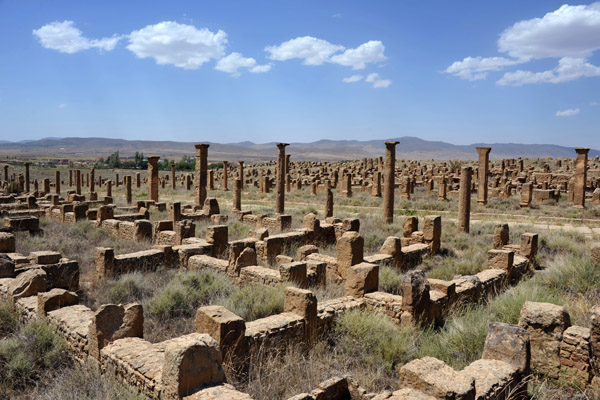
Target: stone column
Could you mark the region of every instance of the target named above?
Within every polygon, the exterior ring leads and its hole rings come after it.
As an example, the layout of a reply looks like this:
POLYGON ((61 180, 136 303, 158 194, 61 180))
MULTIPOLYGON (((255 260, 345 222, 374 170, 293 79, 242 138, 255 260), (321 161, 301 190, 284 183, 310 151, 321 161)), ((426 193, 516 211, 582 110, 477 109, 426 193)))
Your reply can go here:
POLYGON ((195 144, 196 165, 195 166, 195 187, 196 191, 195 198, 195 205, 198 207, 202 207, 207 196, 207 152, 209 145, 207 144, 195 144))
POLYGON ((333 211, 334 205, 333 194, 329 182, 327 182, 326 187, 325 193, 326 193, 325 214, 325 218, 333 217, 333 211))
POLYGON ((384 184, 383 215, 384 223, 393 223, 394 203, 395 175, 395 147, 400 142, 392 141, 386 141, 385 144, 386 148, 385 159, 384 184))
POLYGON ((140 188, 141 184, 141 173, 137 172, 136 175, 136 187, 139 188, 140 188))
POLYGON ((487 204, 488 190, 489 159, 489 154, 491 150, 491 147, 476 147, 477 152, 479 157, 478 166, 478 177, 477 200, 478 204, 482 204, 483 205, 487 204))
POLYGON ((278 151, 277 171, 276 186, 276 214, 284 214, 285 184, 286 158, 285 147, 290 144, 284 143, 277 143, 278 151))
POLYGON ((239 178, 241 181, 241 189, 243 189, 244 183, 244 168, 243 161, 239 161, 239 178))
POLYGON ((285 156, 285 173, 286 175, 290 173, 290 156, 291 155, 287 154, 285 156))
POLYGON ((228 161, 223 161, 223 189, 224 191, 228 191, 228 161))
POLYGON ((176 177, 175 164, 173 161, 171 164, 171 172, 172 186, 172 190, 176 190, 176 177))
POLYGON ((25 190, 28 194, 30 191, 30 164, 31 163, 27 162, 25 164, 25 190))
POLYGON ((126 203, 128 204, 132 204, 132 192, 131 188, 132 184, 132 179, 130 175, 123 177, 125 178, 126 196, 126 203))
POLYGON ((118 173, 116 173, 115 176, 115 187, 119 187, 120 183, 120 178, 118 173))
POLYGON ((373 186, 371 191, 371 195, 374 197, 380 197, 382 196, 381 187, 381 173, 380 171, 376 171, 373 176, 373 186))
POLYGON ((76 189, 76 193, 77 195, 81 195, 81 172, 80 170, 76 170, 75 173, 76 189))
POLYGON ((147 176, 148 184, 148 199, 153 201, 158 202, 159 183, 158 181, 159 177, 158 162, 160 158, 159 156, 148 156, 148 178, 147 176))
POLYGON ((72 187, 73 185, 73 170, 71 169, 69 169, 69 187, 72 187))
POLYGON ((438 201, 443 201, 447 200, 447 181, 445 175, 440 178, 438 189, 438 201))
POLYGON ((585 195, 587 172, 587 163, 589 148, 576 148, 577 156, 575 162, 574 189, 574 193, 573 200, 575 208, 585 208, 585 195))
POLYGON ((46 195, 50 193, 50 181, 48 178, 44 178, 43 181, 43 187, 44 195, 46 195))
POLYGON ((470 217, 471 189, 472 166, 463 166, 461 170, 459 194, 458 226, 458 231, 461 232, 469 233, 470 229, 470 217))
POLYGON ((8 171, 9 167, 8 165, 4 165, 4 181, 7 182, 8 182, 9 179, 9 175, 8 171))
POLYGON ((112 182, 111 180, 107 180, 106 183, 106 188, 107 192, 106 196, 108 197, 112 197, 112 182))
POLYGON ((61 188, 60 175, 60 171, 58 170, 56 171, 55 172, 55 193, 60 196, 61 188))
POLYGON ((236 179, 234 182, 233 204, 233 211, 241 211, 241 189, 242 191, 241 179, 236 179))
POLYGON ((214 190, 214 171, 212 168, 209 172, 208 170, 208 190, 214 190))
POLYGON ((91 193, 95 192, 95 169, 96 168, 92 167, 89 174, 89 192, 91 193))

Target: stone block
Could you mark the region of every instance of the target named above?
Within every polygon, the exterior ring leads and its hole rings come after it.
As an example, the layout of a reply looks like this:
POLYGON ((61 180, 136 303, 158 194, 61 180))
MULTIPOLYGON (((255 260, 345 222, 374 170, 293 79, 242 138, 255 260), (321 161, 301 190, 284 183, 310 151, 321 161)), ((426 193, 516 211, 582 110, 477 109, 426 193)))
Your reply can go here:
POLYGON ((473 377, 461 373, 454 370, 442 361, 431 357, 424 357, 424 358, 411 361, 400 368, 399 375, 399 385, 402 387, 409 387, 439 399, 466 400, 475 400, 475 381, 473 377))
POLYGON ((276 257, 276 264, 278 268, 282 265, 285 264, 294 262, 293 258, 285 255, 279 255, 277 256, 276 257))
POLYGON ((345 295, 348 296, 352 296, 358 298, 362 297, 367 293, 373 292, 378 290, 379 280, 379 265, 362 262, 362 263, 349 267, 346 273, 346 278, 344 283, 345 295))
POLYGON ((30 252, 29 257, 32 262, 36 264, 55 264, 59 262, 61 258, 61 254, 57 252, 49 251, 36 251, 34 252, 30 252))
POLYGON ((143 337, 143 325, 144 319, 142 306, 136 303, 122 305, 106 304, 101 306, 95 313, 89 328, 88 341, 89 339, 89 352, 90 356, 98 360, 100 356, 100 350, 109 343, 115 340, 128 337, 143 337))
POLYGON ((364 241, 361 235, 354 231, 350 231, 343 234, 337 241, 337 266, 339 275, 345 280, 346 274, 346 270, 351 266, 363 262, 363 257, 364 241))
POLYGON ((316 337, 317 333, 317 300, 315 295, 311 291, 292 287, 286 287, 284 292, 285 296, 284 308, 284 312, 289 312, 301 316, 305 322, 305 341, 308 343, 312 342, 316 337))
POLYGON ((560 351, 561 373, 562 377, 572 384, 581 387, 585 387, 589 383, 592 376, 590 354, 590 329, 579 326, 571 326, 564 331, 560 347, 560 351))
POLYGON ((213 256, 216 257, 223 258, 226 252, 228 244, 228 225, 214 225, 207 227, 206 235, 206 241, 213 245, 213 256))
POLYGON ((299 287, 304 288, 307 286, 307 266, 305 262, 292 262, 281 265, 279 268, 279 272, 281 277, 281 282, 291 282, 297 284, 299 287))
POLYGON ((296 253, 296 260, 300 261, 304 261, 308 255, 319 252, 317 246, 313 245, 306 245, 299 247, 296 253))
POLYGON ((403 237, 407 237, 407 238, 411 237, 412 233, 416 231, 418 231, 418 217, 414 216, 407 216, 404 218, 403 225, 403 237))
POLYGON ((509 228, 508 224, 498 224, 495 228, 493 239, 493 249, 501 249, 509 243, 509 228))
POLYGON ((521 326, 508 324, 499 322, 491 322, 488 326, 488 331, 482 356, 482 359, 496 360, 503 361, 514 366, 523 378, 528 375, 530 371, 530 366, 531 354, 529 334, 525 328, 521 326))
POLYGON ((401 325, 414 325, 420 322, 428 323, 428 309, 430 297, 430 287, 424 272, 420 270, 414 270, 408 272, 404 275, 401 283, 402 303, 403 312, 401 318, 401 325))
POLYGON ((48 274, 40 268, 32 268, 18 275, 11 284, 10 289, 10 293, 14 300, 21 298, 36 295, 37 293, 46 291, 47 285, 46 278, 48 274))
POLYGON ((545 374, 553 378, 558 378, 560 367, 559 351, 563 332, 570 326, 570 317, 565 308, 554 304, 533 302, 527 301, 522 308, 519 321, 519 325, 524 327, 528 332, 530 336, 531 346, 531 368, 536 372, 545 374))
POLYGON ((392 267, 398 269, 402 269, 403 263, 403 254, 402 250, 401 239, 395 236, 391 236, 386 238, 384 242, 379 251, 380 254, 390 255, 392 258, 392 267))
POLYGON ((178 400, 194 392, 201 387, 223 382, 225 377, 222 367, 222 355, 216 341, 208 335, 195 333, 180 337, 176 340, 169 342, 165 348, 164 355, 164 361, 161 379, 163 388, 161 398, 165 400, 178 400))
POLYGON ((4 254, 0 254, 0 279, 7 278, 14 278, 15 276, 15 265, 13 261, 6 255, 4 254))
POLYGON ((520 251, 520 255, 529 259, 534 259, 537 254, 538 248, 538 234, 534 233, 525 233, 521 235, 520 251))
POLYGON ((492 249, 487 252, 487 260, 488 268, 493 269, 501 269, 507 271, 508 276, 510 281, 511 279, 514 261, 514 252, 509 250, 500 250, 492 249))
POLYGON ((248 348, 248 344, 245 337, 246 325, 243 319, 225 308, 221 306, 205 306, 199 308, 196 314, 196 332, 208 334, 217 341, 223 354, 223 358, 227 363, 231 362, 242 361, 247 356, 248 348), (231 359, 236 357, 236 361, 231 359))
POLYGON ((48 312, 64 307, 79 304, 79 298, 76 293, 62 289, 55 288, 47 292, 42 292, 37 294, 37 314, 39 318, 44 318, 48 312))
POLYGON ((15 247, 16 243, 15 240, 15 236, 11 233, 4 232, 0 232, 0 253, 14 253, 15 251, 15 247))

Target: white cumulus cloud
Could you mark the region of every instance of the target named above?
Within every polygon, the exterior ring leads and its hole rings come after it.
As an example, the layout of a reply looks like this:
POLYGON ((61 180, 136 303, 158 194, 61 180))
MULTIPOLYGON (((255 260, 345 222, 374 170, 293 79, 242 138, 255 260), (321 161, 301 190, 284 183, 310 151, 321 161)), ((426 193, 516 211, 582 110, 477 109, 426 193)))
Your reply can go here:
POLYGON ((186 69, 197 69, 212 59, 219 59, 224 56, 227 42, 227 34, 221 30, 214 33, 206 28, 198 29, 191 25, 181 24, 171 21, 165 21, 154 25, 149 25, 139 30, 131 32, 127 48, 140 58, 152 58, 159 64, 171 64, 186 69))
POLYGON ((592 65, 582 58, 577 58, 565 57, 560 59, 557 67, 551 70, 540 72, 536 72, 520 70, 513 72, 505 73, 503 77, 497 81, 497 85, 505 86, 509 85, 514 86, 520 86, 526 84, 549 83, 562 83, 572 81, 582 77, 593 77, 600 76, 600 67, 592 65))
POLYGON ((359 74, 358 74, 345 78, 343 78, 342 81, 348 83, 352 83, 357 82, 363 79, 363 76, 359 74))
POLYGON ((215 69, 224 72, 229 73, 236 78, 240 76, 239 68, 249 68, 251 72, 258 73, 263 72, 267 72, 271 67, 269 64, 257 66, 255 58, 246 58, 241 53, 234 52, 220 59, 216 64, 215 69))
POLYGON ((304 59, 304 65, 321 65, 328 60, 335 53, 344 50, 344 46, 331 44, 327 41, 309 36, 300 37, 284 42, 277 46, 266 46, 265 51, 271 54, 267 57, 272 60, 283 61, 296 58, 304 59))
POLYGON ((308 65, 322 65, 327 62, 351 67, 354 69, 364 69, 368 63, 378 63, 387 59, 384 53, 385 49, 381 41, 371 41, 364 43, 353 49, 346 49, 345 46, 333 44, 325 40, 316 38, 309 36, 295 38, 275 46, 266 46, 265 51, 269 53, 268 59, 283 61, 296 58, 303 59, 303 64, 308 65))
POLYGON ((578 108, 574 109, 570 109, 559 111, 557 111, 555 115, 559 117, 568 117, 577 115, 580 113, 580 109, 578 108))
POLYGON ((381 41, 370 41, 360 45, 354 49, 348 49, 341 54, 332 56, 330 62, 346 66, 350 66, 354 69, 364 69, 368 63, 376 63, 384 61, 387 59, 384 54, 384 47, 381 41))
POLYGON ((267 72, 271 70, 272 66, 271 64, 264 64, 260 65, 257 65, 250 69, 250 72, 255 73, 263 73, 267 72))
POLYGON ((503 31, 497 42, 499 52, 506 54, 513 58, 499 57, 467 57, 450 65, 445 71, 460 78, 470 80, 484 79, 489 71, 496 71, 519 64, 523 64, 535 59, 552 58, 560 59, 557 67, 549 71, 535 72, 522 70, 506 73, 497 83, 501 85, 521 85, 529 83, 558 83, 570 81, 583 77, 598 76, 597 67, 586 62, 600 47, 600 1, 587 5, 563 5, 559 8, 540 17, 517 22, 503 31))
POLYGON ((70 54, 76 53, 80 51, 95 48, 108 51, 113 50, 123 36, 114 36, 109 38, 95 39, 90 39, 83 36, 81 30, 75 27, 75 22, 66 20, 62 22, 57 21, 43 26, 38 29, 33 30, 33 34, 39 39, 43 47, 65 53, 70 54))
POLYGON ((391 85, 392 81, 390 80, 385 79, 381 79, 380 75, 377 73, 371 73, 365 78, 365 82, 372 83, 372 87, 375 88, 386 88, 391 85))
POLYGON ((522 63, 522 61, 509 59, 502 57, 490 57, 486 58, 478 57, 467 57, 460 61, 456 61, 448 67, 445 71, 446 72, 467 80, 478 80, 485 79, 489 71, 497 71, 505 67, 522 63))

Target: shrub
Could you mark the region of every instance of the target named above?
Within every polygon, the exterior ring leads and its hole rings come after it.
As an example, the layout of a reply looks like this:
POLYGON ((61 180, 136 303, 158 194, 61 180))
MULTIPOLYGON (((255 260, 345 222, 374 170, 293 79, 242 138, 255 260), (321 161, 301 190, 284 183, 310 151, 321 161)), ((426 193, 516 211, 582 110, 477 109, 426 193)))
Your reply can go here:
POLYGON ((397 365, 401 365, 413 358, 417 350, 418 329, 411 327, 399 328, 385 316, 378 315, 368 311, 358 310, 353 310, 345 313, 336 319, 331 336, 335 343, 335 349, 339 352, 338 356, 346 360, 345 362, 368 366, 375 369, 382 368, 387 372, 393 372, 397 365))
POLYGON ((247 321, 251 321, 279 313, 283 312, 284 300, 284 287, 278 287, 276 288, 262 285, 248 285, 234 292, 227 298, 223 298, 220 302, 223 306, 247 321))
POLYGON ((391 267, 387 265, 382 265, 379 270, 379 290, 389 293, 401 295, 401 290, 402 274, 400 274, 391 267))
POLYGON ((13 305, 8 303, 0 303, 0 338, 15 332, 18 326, 19 320, 17 311, 13 305))
POLYGON ((106 293, 107 296, 110 302, 115 303, 123 303, 139 301, 151 295, 152 290, 148 285, 148 281, 140 274, 130 274, 121 276, 118 281, 112 283, 106 293))
POLYGON ((189 317, 195 314, 197 306, 210 303, 218 297, 227 296, 234 291, 234 287, 229 281, 227 277, 218 273, 210 271, 200 271, 198 272, 190 272, 177 274, 173 280, 159 293, 152 298, 148 303, 148 313, 162 319, 180 316, 189 317))

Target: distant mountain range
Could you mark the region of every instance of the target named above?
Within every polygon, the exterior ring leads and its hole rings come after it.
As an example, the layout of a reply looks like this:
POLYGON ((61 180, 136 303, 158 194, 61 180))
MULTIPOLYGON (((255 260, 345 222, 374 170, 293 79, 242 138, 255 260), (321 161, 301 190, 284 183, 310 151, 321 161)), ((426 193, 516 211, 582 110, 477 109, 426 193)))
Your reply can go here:
MULTIPOLYGON (((146 156, 153 154, 172 159, 177 159, 185 155, 192 156, 194 152, 194 142, 130 140, 103 138, 59 138, 52 137, 39 140, 14 142, 0 141, 0 155, 22 157, 93 159, 97 157, 104 157, 118 150, 121 156, 130 156, 136 152, 143 152, 146 156)), ((576 154, 573 148, 548 144, 486 143, 477 143, 469 145, 456 145, 440 141, 430 141, 407 136, 393 139, 385 139, 399 141, 396 150, 398 159, 435 159, 439 160, 460 159, 477 159, 476 146, 491 146, 490 159, 511 158, 541 158, 548 157, 561 158, 565 157, 574 158, 576 154)), ((385 152, 384 140, 357 141, 353 140, 321 140, 310 143, 291 143, 286 152, 296 160, 341 160, 383 156, 385 152)), ((209 142, 209 160, 240 160, 253 161, 270 160, 276 158, 277 150, 275 143, 256 144, 247 142, 222 144, 209 142)), ((590 158, 600 155, 600 151, 592 149, 589 154, 590 158)))

